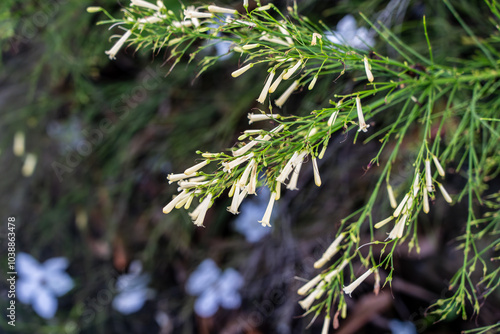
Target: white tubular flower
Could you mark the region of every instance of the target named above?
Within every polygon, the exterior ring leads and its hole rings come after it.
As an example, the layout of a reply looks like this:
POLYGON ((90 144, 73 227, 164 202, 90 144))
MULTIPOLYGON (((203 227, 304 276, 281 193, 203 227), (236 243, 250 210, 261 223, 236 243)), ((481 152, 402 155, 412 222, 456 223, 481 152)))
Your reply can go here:
POLYGON ((242 202, 244 200, 248 193, 248 186, 245 186, 241 192, 240 191, 238 203, 237 206, 238 209, 242 202))
POLYGON ((185 190, 183 190, 183 191, 172 199, 163 209, 163 213, 166 214, 170 213, 175 207, 184 197, 188 196, 188 192, 185 190))
POLYGON ((328 284, 329 283, 333 280, 334 277, 338 275, 349 262, 349 260, 345 259, 338 267, 325 276, 325 280, 328 284))
POLYGON ((246 184, 251 171, 253 167, 256 163, 255 159, 252 159, 248 164, 237 183, 242 189, 246 184))
MULTIPOLYGON (((172 21, 172 25, 176 28, 189 27, 193 25, 193 21, 189 20, 187 20, 180 22, 176 21, 172 21)), ((173 40, 169 42, 169 44, 170 45, 174 45, 170 43, 170 42, 174 41, 173 40)), ((179 40, 181 39, 177 39, 175 40, 179 40)))
POLYGON ((237 77, 241 75, 247 71, 248 69, 252 68, 254 64, 252 63, 249 64, 231 73, 231 76, 236 78, 237 77))
POLYGON ((324 284, 325 286, 325 281, 322 281, 313 292, 306 297, 306 298, 301 301, 298 302, 301 307, 305 310, 307 311, 311 307, 315 300, 321 296, 324 290, 323 289, 324 284))
POLYGON ((160 9, 159 7, 146 1, 140 0, 131 0, 131 6, 135 6, 142 7, 150 9, 157 11, 160 9))
POLYGON ((260 46, 260 44, 256 43, 254 44, 247 44, 241 47, 244 50, 251 50, 260 46))
POLYGON ((94 13, 102 11, 102 7, 94 6, 89 6, 91 7, 87 7, 87 9, 86 9, 88 13, 94 13))
POLYGON ((282 45, 288 47, 291 45, 285 41, 282 40, 278 38, 272 38, 266 35, 264 35, 260 37, 259 40, 264 41, 270 42, 276 44, 282 45))
POLYGON ((284 70, 279 76, 272 84, 269 89, 269 93, 274 93, 274 92, 283 79, 284 73, 285 75, 286 70, 284 70))
MULTIPOLYGON (((163 19, 159 17, 155 16, 150 16, 148 17, 142 18, 137 20, 138 23, 142 23, 142 24, 146 23, 150 23, 151 24, 163 21, 163 19)), ((142 25, 141 26, 142 28, 142 25)))
POLYGON ((211 205, 212 194, 208 194, 205 198, 200 204, 197 209, 198 210, 196 219, 192 222, 196 225, 199 226, 204 226, 203 223, 206 213, 208 209, 211 205))
POLYGON ((255 122, 262 121, 270 119, 278 119, 280 115, 276 114, 256 114, 250 113, 248 114, 249 124, 251 124, 255 122))
POLYGON ((270 222, 270 220, 274 204, 277 195, 274 191, 271 195, 269 202, 262 220, 260 221, 259 221, 262 225, 263 226, 267 226, 271 227, 270 222))
POLYGON ((187 199, 185 206, 184 204, 184 209, 187 210, 188 210, 194 198, 194 193, 192 196, 191 194, 188 198, 188 201, 187 199))
POLYGON ((226 162, 222 163, 224 172, 229 172, 235 167, 245 162, 250 159, 254 156, 254 153, 253 152, 243 156, 237 158, 230 162, 226 162))
POLYGON ((189 168, 184 171, 184 174, 189 176, 210 163, 210 160, 204 160, 204 161, 197 164, 189 168))
POLYGON ((366 124, 362 110, 361 103, 359 96, 357 98, 356 96, 356 101, 357 111, 359 123, 359 128, 358 132, 363 131, 363 132, 367 132, 367 128, 371 126, 367 124, 366 124))
POLYGON ((233 214, 239 214, 238 208, 240 191, 240 187, 238 183, 236 183, 234 194, 233 193, 232 199, 231 206, 226 209, 233 214))
POLYGON ((273 70, 269 75, 263 88, 257 100, 260 103, 264 103, 264 102, 266 98, 275 75, 275 71, 273 70))
POLYGON ((327 249, 320 259, 315 262, 314 264, 314 268, 318 269, 322 267, 337 253, 339 249, 339 245, 343 239, 345 234, 341 233, 332 243, 327 249))
POLYGON ((321 178, 320 176, 318 167, 316 158, 314 156, 312 159, 313 166, 314 178, 315 184, 319 187, 320 187, 322 182, 321 183, 321 178))
POLYGON ((321 274, 319 274, 313 278, 300 288, 297 292, 300 295, 304 295, 321 281, 321 274))
POLYGON ((267 4, 269 5, 261 6, 255 9, 255 11, 265 11, 270 9, 271 8, 271 4, 267 4))
POLYGON ((198 19, 199 18, 210 18, 214 15, 211 13, 199 12, 195 10, 191 9, 186 9, 185 11, 184 9, 184 14, 185 18, 191 19, 194 18, 198 19))
POLYGON ((257 176, 257 164, 255 163, 252 168, 250 178, 250 180, 247 188, 248 194, 256 194, 257 176))
POLYGON ((234 9, 221 7, 213 5, 209 5, 211 6, 208 6, 208 11, 212 13, 232 14, 236 14, 238 13, 237 10, 234 9))
POLYGON ((298 86, 299 82, 297 79, 296 81, 294 81, 280 97, 276 100, 275 99, 275 103, 280 109, 283 105, 298 86))
POLYGON ((397 202, 394 195, 392 187, 389 183, 387 186, 387 190, 390 203, 391 206, 394 210, 397 206, 397 202))
POLYGON ((427 214, 430 210, 429 204, 428 193, 427 188, 424 188, 423 191, 423 212, 427 214))
POLYGON ((398 217, 402 211, 404 207, 410 196, 408 195, 410 194, 406 194, 402 201, 401 201, 399 205, 396 209, 393 214, 394 217, 398 217))
POLYGON ((385 225, 389 222, 393 220, 395 218, 392 216, 389 217, 381 221, 374 225, 375 228, 377 229, 385 225))
POLYGON ((443 196, 446 201, 447 202, 451 204, 452 203, 452 199, 449 194, 441 183, 438 183, 438 186, 443 196))
POLYGON ((372 74, 371 70, 371 66, 366 56, 364 58, 364 65, 367 78, 369 82, 373 82, 374 80, 373 74, 372 74))
POLYGON ((295 168, 292 173, 292 178, 291 176, 290 181, 286 188, 290 190, 298 190, 298 188, 296 186, 298 181, 298 177, 302 166, 302 164, 298 164, 295 168))
POLYGON ((333 112, 329 119, 327 123, 328 127, 330 127, 334 124, 339 113, 339 110, 338 110, 334 112, 333 112))
POLYGON ((351 298, 351 293, 373 272, 373 268, 367 271, 357 279, 349 285, 348 286, 344 286, 343 289, 344 293, 349 295, 351 298))
POLYGON ((182 189, 186 189, 200 186, 208 183, 209 181, 202 182, 190 181, 183 181, 179 182, 179 187, 182 189))
POLYGON ((315 76, 314 76, 308 87, 308 90, 312 90, 314 87, 317 81, 318 77, 318 75, 317 75, 315 76))
POLYGON ((285 39, 289 45, 293 45, 293 41, 290 37, 289 38, 290 34, 285 28, 280 25, 278 26, 280 31, 284 36, 285 34, 285 39))
POLYGON ((285 166, 276 180, 277 182, 284 183, 286 179, 287 179, 293 168, 292 163, 297 157, 299 153, 297 151, 295 152, 294 152, 292 156, 285 166))
POLYGON ((276 197, 275 199, 276 201, 280 199, 281 193, 281 183, 277 182, 275 188, 276 197))
POLYGON ((166 9, 165 5, 164 4, 161 0, 157 0, 157 5, 159 8, 160 9, 166 9))
POLYGON ((437 157, 434 155, 432 155, 433 160, 439 175, 443 177, 445 176, 445 172, 437 157))
POLYGON ((248 0, 243 0, 243 5, 246 9, 247 8, 249 4, 248 5, 248 0))
POLYGON ((24 132, 20 131, 17 131, 14 136, 13 145, 13 151, 14 155, 19 157, 20 156, 24 155, 25 151, 25 136, 24 132))
POLYGON ((286 72, 283 76, 283 80, 288 80, 295 72, 300 66, 303 62, 301 58, 295 65, 286 70, 286 72))
POLYGON ((317 39, 322 39, 322 35, 321 35, 317 33, 313 33, 312 37, 311 46, 317 45, 317 39))
POLYGON ((431 168, 430 161, 431 160, 427 159, 425 161, 425 169, 426 183, 426 187, 428 191, 429 192, 433 192, 434 190, 432 179, 431 168))
POLYGON ((323 325, 321 334, 328 334, 329 330, 330 321, 331 319, 329 315, 325 316, 324 324, 323 325))
POLYGON ((33 173, 35 169, 37 162, 37 157, 36 155, 32 153, 28 153, 26 156, 21 172, 24 177, 30 177, 33 173))
POLYGON ((413 185, 413 197, 416 197, 420 189, 419 182, 420 182, 420 178, 419 173, 416 173, 415 178, 413 185))
POLYGON ((129 30, 127 30, 124 35, 123 34, 120 38, 110 50, 104 52, 107 54, 111 60, 116 59, 116 54, 120 49, 129 37, 131 36, 132 32, 129 30))
POLYGON ((216 153, 204 152, 206 153, 202 153, 202 157, 207 158, 216 158, 220 156, 222 154, 220 153, 216 153))
POLYGON ((380 276, 378 270, 375 270, 374 273, 375 278, 374 289, 374 294, 377 295, 379 294, 380 288, 380 276))
POLYGON ((390 239, 401 238, 403 234, 405 224, 408 217, 408 214, 404 214, 401 218, 396 224, 390 233, 388 237, 390 239))
POLYGON ((235 151, 233 151, 233 156, 235 156, 236 157, 244 154, 253 147, 258 144, 269 140, 272 137, 269 135, 264 135, 266 136, 259 135, 256 139, 251 141, 237 150, 235 151))

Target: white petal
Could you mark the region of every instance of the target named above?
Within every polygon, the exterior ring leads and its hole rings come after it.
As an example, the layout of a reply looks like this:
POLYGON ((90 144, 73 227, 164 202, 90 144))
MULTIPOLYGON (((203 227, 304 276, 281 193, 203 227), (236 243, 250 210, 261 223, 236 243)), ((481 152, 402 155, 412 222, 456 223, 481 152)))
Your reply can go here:
POLYGON ((204 260, 190 276, 186 284, 186 290, 188 294, 193 295, 199 295, 209 286, 215 283, 219 278, 221 271, 218 267, 213 260, 209 259, 204 260))
POLYGON ((42 275, 43 271, 42 267, 37 260, 30 255, 26 253, 17 253, 16 260, 16 271, 20 277, 28 277, 31 279, 37 278, 42 275))
POLYGON ((238 292, 232 291, 234 292, 222 294, 220 297, 221 301, 220 299, 221 306, 227 309, 236 309, 240 307, 241 303, 241 297, 238 292))
POLYGON ((69 275, 63 272, 56 272, 51 274, 47 273, 45 277, 46 282, 49 289, 53 292, 55 296, 61 296, 65 294, 72 289, 74 285, 73 281, 69 275))
POLYGON ((58 307, 58 303, 56 298, 46 289, 39 289, 34 296, 32 304, 33 308, 37 314, 46 319, 53 318, 56 312, 58 307))
POLYGON ((41 287, 36 280, 29 280, 21 278, 17 280, 16 285, 16 296, 19 301, 23 303, 30 304, 34 295, 35 295, 40 288, 41 287))
POLYGON ((197 315, 201 317, 208 318, 213 316, 217 311, 219 307, 220 299, 220 292, 212 288, 208 288, 196 300, 194 305, 194 309, 197 315))
POLYGON ((53 258, 46 260, 43 264, 43 266, 46 272, 63 271, 68 267, 69 263, 69 262, 66 258, 62 257, 56 257, 58 258, 53 258))
POLYGON ((143 306, 147 298, 148 293, 147 289, 138 289, 131 291, 126 291, 119 294, 113 299, 112 304, 113 308, 119 312, 126 315, 139 311, 143 306))

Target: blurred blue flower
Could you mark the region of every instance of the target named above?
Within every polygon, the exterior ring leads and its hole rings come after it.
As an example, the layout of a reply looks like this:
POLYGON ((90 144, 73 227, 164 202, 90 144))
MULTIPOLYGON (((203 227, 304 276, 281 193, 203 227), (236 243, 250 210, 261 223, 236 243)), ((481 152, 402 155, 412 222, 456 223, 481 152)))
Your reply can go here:
POLYGON ((243 285, 244 281, 239 272, 232 268, 228 268, 222 273, 214 261, 206 258, 190 276, 186 284, 186 290, 188 294, 199 297, 195 300, 194 311, 201 317, 207 318, 212 316, 216 313, 220 306, 227 309, 237 309, 241 304, 241 297, 238 291, 243 285))
POLYGON ((142 265, 140 261, 133 261, 130 265, 128 274, 124 274, 118 277, 116 284, 116 288, 118 293, 114 298, 112 304, 113 308, 119 312, 126 315, 131 314, 140 310, 148 299, 154 295, 154 290, 146 288, 150 281, 150 276, 147 274, 141 274, 142 269, 142 265))
POLYGON ((339 21, 337 25, 337 30, 332 33, 325 33, 326 38, 333 43, 352 47, 357 49, 366 50, 375 45, 375 41, 372 34, 365 27, 357 28, 357 24, 355 18, 351 15, 347 15, 339 21))
POLYGON ((267 188, 262 188, 262 190, 257 197, 248 198, 242 203, 240 211, 241 212, 234 221, 234 226, 235 230, 245 236, 247 241, 253 243, 257 242, 273 230, 270 228, 264 228, 258 223, 266 209, 271 194, 267 188))
POLYGON ((46 319, 53 318, 57 310, 58 306, 57 297, 64 295, 73 288, 74 284, 71 278, 65 271, 69 264, 68 260, 63 257, 52 258, 47 260, 41 264, 29 254, 21 252, 17 254, 16 261, 16 268, 18 275, 18 279, 16 285, 17 299, 21 302, 27 304, 31 304, 35 312, 42 317, 46 319))
POLYGON ((408 321, 400 321, 396 319, 392 319, 394 320, 389 321, 389 329, 390 327, 392 333, 397 334, 417 334, 417 331, 415 326, 412 322, 408 321))

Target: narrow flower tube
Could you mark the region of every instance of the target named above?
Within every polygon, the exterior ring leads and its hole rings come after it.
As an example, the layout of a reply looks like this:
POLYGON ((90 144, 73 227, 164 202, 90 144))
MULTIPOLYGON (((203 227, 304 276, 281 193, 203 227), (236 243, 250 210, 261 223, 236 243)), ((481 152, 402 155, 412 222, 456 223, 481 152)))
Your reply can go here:
POLYGON ((312 159, 313 166, 314 178, 315 184, 319 187, 320 187, 322 182, 321 183, 321 178, 320 176, 318 167, 316 158, 314 156, 312 159))
POLYGON ((20 131, 17 131, 14 136, 13 145, 13 151, 14 155, 19 157, 20 156, 24 155, 25 151, 25 136, 24 132, 20 131))
POLYGON ((288 184, 286 188, 290 190, 298 190, 297 186, 298 178, 302 166, 302 162, 295 167, 295 168, 292 173, 292 175, 288 184))
POLYGON ((195 219, 193 223, 198 226, 203 226, 204 219, 207 211, 211 204, 212 194, 208 194, 202 202, 200 203, 196 220, 195 219))
POLYGON ((290 34, 285 28, 280 25, 278 27, 280 31, 284 36, 285 34, 285 39, 289 45, 293 45, 293 41, 290 37, 289 38, 290 34))
POLYGON ((321 274, 319 274, 313 278, 300 288, 297 292, 300 295, 304 295, 321 281, 321 274))
POLYGON ((385 225, 389 222, 393 220, 395 218, 392 216, 389 217, 381 221, 374 225, 375 228, 377 229, 385 225))
POLYGON ((330 127, 334 124, 339 113, 339 110, 338 110, 334 112, 333 112, 329 119, 327 123, 328 127, 330 127))
POLYGON ((301 307, 305 310, 309 310, 309 309, 317 298, 324 292, 323 288, 326 282, 322 281, 316 288, 314 291, 309 294, 306 298, 301 301, 298 302, 301 307))
POLYGON ((379 294, 380 288, 380 276, 378 270, 375 270, 374 273, 375 278, 374 289, 374 294, 377 295, 379 294))
POLYGON ((258 121, 262 121, 272 119, 278 119, 280 115, 276 114, 256 114, 250 113, 248 114, 249 124, 251 124, 258 121))
POLYGON ((211 13, 199 12, 195 10, 190 9, 186 9, 185 11, 184 9, 184 16, 189 19, 194 18, 198 19, 199 18, 210 18, 214 15, 211 13))
POLYGON ((402 201, 401 201, 399 205, 396 209, 393 214, 394 217, 398 217, 402 211, 405 205, 409 198, 409 194, 406 194, 402 201))
POLYGON ((292 163, 297 157, 299 153, 297 151, 295 152, 294 152, 292 156, 283 169, 280 173, 280 174, 276 179, 277 182, 284 183, 286 179, 287 179, 293 168, 292 163))
POLYGON ((250 159, 254 156, 254 153, 253 152, 243 156, 239 157, 229 162, 226 162, 222 163, 223 167, 224 167, 223 171, 225 172, 229 172, 235 167, 245 162, 250 159))
POLYGON ((94 13, 102 11, 102 7, 94 6, 89 6, 91 7, 87 7, 87 9, 86 9, 88 13, 94 13))
POLYGON ((358 132, 360 131, 367 132, 367 128, 371 125, 366 124, 362 110, 361 103, 359 96, 357 98, 356 96, 356 101, 357 111, 359 123, 359 128, 358 132))
POLYGON ((322 39, 322 35, 321 35, 317 33, 313 33, 311 42, 311 46, 313 46, 317 45, 317 39, 322 39))
POLYGON ((241 191, 239 195, 239 199, 237 204, 237 208, 239 208, 239 207, 246 196, 247 196, 248 192, 248 186, 245 186, 242 191, 241 191))
POLYGON ((272 84, 269 89, 269 93, 274 93, 274 92, 283 79, 284 73, 285 75, 286 70, 284 70, 279 76, 272 84))
POLYGON ((344 293, 349 295, 351 298, 351 293, 373 272, 373 268, 367 271, 357 279, 349 285, 348 286, 344 286, 343 289, 344 293))
POLYGON ((416 197, 420 189, 420 183, 419 185, 420 179, 419 173, 416 173, 415 178, 413 185, 413 197, 416 197))
POLYGON ((166 214, 170 213, 175 207, 179 201, 180 202, 186 195, 187 197, 188 193, 186 190, 183 190, 183 191, 172 199, 163 209, 163 213, 166 214))
POLYGON ((248 6, 249 5, 248 0, 243 0, 243 5, 246 9, 248 6))
POLYGON ((189 168, 184 171, 184 174, 189 176, 210 163, 210 160, 204 160, 204 161, 197 164, 189 168))
POLYGON ((159 7, 153 4, 143 0, 131 0, 131 6, 135 6, 142 7, 150 9, 157 11, 160 9, 159 7))
POLYGON ((283 80, 288 80, 295 72, 300 66, 302 63, 303 62, 301 58, 295 65, 290 68, 286 70, 286 72, 283 76, 283 80))
POLYGON ((264 103, 265 100, 269 91, 269 89, 272 83, 275 73, 274 69, 269 75, 263 88, 257 100, 260 103, 264 103))
POLYGON ((394 195, 392 187, 389 183, 387 186, 387 190, 390 203, 391 206, 394 210, 397 206, 397 202, 394 195))
POLYGON ((452 199, 449 194, 441 183, 438 183, 438 186, 443 196, 446 201, 447 202, 451 204, 452 203, 452 199))
POLYGON ((244 50, 251 50, 260 46, 260 44, 256 43, 252 44, 247 44, 241 47, 244 50))
POLYGON ((401 218, 396 224, 393 229, 389 234, 388 238, 390 239, 401 238, 403 234, 405 224, 408 217, 408 214, 404 214, 401 218))
POLYGON ((325 317, 323 325, 321 334, 328 334, 329 330, 330 321, 331 319, 329 315, 325 316, 325 317))
POLYGON ((424 187, 423 192, 423 212, 427 214, 430 210, 429 204, 428 193, 427 188, 424 187))
POLYGON ((297 79, 296 81, 294 81, 280 97, 276 100, 275 99, 275 103, 280 109, 283 105, 298 86, 299 82, 297 79))
POLYGON ((289 47, 291 45, 285 41, 284 41, 281 39, 277 38, 273 38, 266 35, 259 37, 259 40, 264 41, 270 42, 272 43, 281 45, 289 47))
POLYGON ((237 14, 238 12, 238 11, 234 9, 221 7, 213 5, 209 5, 211 6, 208 6, 208 11, 212 13, 232 14, 237 14))
POLYGON ((257 164, 254 164, 251 171, 250 180, 248 186, 248 194, 256 194, 257 176, 257 164))
POLYGON ((248 178, 253 167, 256 163, 255 159, 252 159, 248 164, 237 183, 242 188, 246 185, 248 178))
POLYGON ((231 76, 236 78, 237 77, 241 75, 247 71, 248 69, 252 68, 254 64, 252 63, 251 63, 231 73, 231 76))
POLYGON ((370 65, 368 60, 366 56, 364 58, 364 65, 367 78, 369 82, 373 82, 374 80, 373 73, 372 75, 371 69, 371 65, 370 65))
POLYGON ((131 36, 132 32, 129 30, 127 30, 120 38, 110 50, 104 52, 107 54, 111 60, 116 59, 116 57, 115 57, 117 53, 129 37, 131 36))
POLYGON ((431 168, 430 161, 431 160, 427 159, 425 161, 425 171, 426 181, 426 185, 428 192, 433 192, 434 190, 432 179, 431 168))
POLYGON ((24 177, 28 177, 32 175, 35 169, 37 162, 37 157, 36 155, 32 153, 28 153, 26 156, 21 172, 24 177))
POLYGON ((256 8, 255 11, 265 11, 270 9, 271 8, 271 4, 267 4, 269 5, 261 6, 256 8))
POLYGON ((308 87, 308 90, 312 90, 314 87, 317 81, 318 77, 318 75, 314 76, 310 83, 308 87))
POLYGON ((239 202, 240 188, 239 184, 236 184, 234 193, 232 197, 232 199, 231 206, 227 208, 228 211, 233 214, 239 214, 238 207, 239 202))
POLYGON ((433 160, 439 175, 443 177, 445 176, 445 172, 437 157, 434 155, 432 155, 433 160))
POLYGON ((345 259, 340 265, 325 276, 325 281, 328 283, 330 283, 333 279, 336 276, 340 273, 349 262, 349 260, 345 259))
POLYGON ((271 195, 269 202, 262 220, 260 221, 259 221, 262 225, 263 226, 267 226, 271 227, 270 222, 270 220, 274 204, 277 195, 274 191, 271 195))
POLYGON ((322 267, 338 252, 340 243, 341 243, 344 237, 344 235, 342 232, 332 243, 327 249, 320 259, 315 262, 314 264, 314 268, 318 269, 322 267))

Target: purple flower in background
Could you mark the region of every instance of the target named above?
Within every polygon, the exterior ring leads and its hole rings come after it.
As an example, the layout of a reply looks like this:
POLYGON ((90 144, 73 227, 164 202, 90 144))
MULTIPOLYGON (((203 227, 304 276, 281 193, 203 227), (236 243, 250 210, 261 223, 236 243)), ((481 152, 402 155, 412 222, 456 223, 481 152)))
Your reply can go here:
POLYGON ((347 15, 339 21, 337 25, 337 30, 332 33, 325 33, 326 38, 333 43, 348 46, 359 49, 363 50, 367 50, 375 44, 374 38, 372 33, 365 27, 357 28, 357 24, 355 18, 351 15, 347 15))
POLYGON ((72 279, 65 271, 69 264, 67 259, 63 257, 52 258, 47 260, 41 264, 29 254, 21 252, 17 254, 17 259, 16 268, 18 275, 18 279, 16 285, 17 299, 21 302, 27 304, 31 304, 35 312, 42 317, 46 319, 53 318, 57 310, 58 306, 57 298, 65 294, 72 289, 74 285, 72 279))
POLYGON ((195 300, 194 311, 201 317, 207 318, 212 316, 216 313, 220 306, 227 309, 237 309, 241 304, 241 297, 238 291, 243 285, 244 281, 242 276, 234 268, 229 268, 222 272, 212 259, 205 259, 190 276, 186 284, 186 290, 188 294, 199 297, 195 300))
POLYGON ((133 261, 130 265, 128 274, 124 274, 118 277, 116 284, 116 288, 118 293, 114 298, 112 304, 113 308, 119 312, 126 315, 134 313, 140 310, 148 299, 152 297, 155 292, 151 289, 147 288, 150 278, 148 274, 141 274, 142 269, 142 265, 140 261, 133 261))

